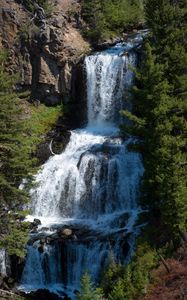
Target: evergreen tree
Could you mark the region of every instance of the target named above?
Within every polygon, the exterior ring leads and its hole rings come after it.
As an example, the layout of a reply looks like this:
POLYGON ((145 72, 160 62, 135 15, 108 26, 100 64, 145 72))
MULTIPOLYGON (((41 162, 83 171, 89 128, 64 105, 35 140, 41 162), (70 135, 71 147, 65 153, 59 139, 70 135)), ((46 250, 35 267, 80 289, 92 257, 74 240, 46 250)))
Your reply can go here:
POLYGON ((20 238, 19 242, 20 244, 22 232, 27 227, 20 221, 23 217, 21 212, 23 206, 29 199, 25 191, 18 189, 21 183, 23 178, 27 178, 32 166, 32 161, 30 158, 30 151, 24 143, 24 137, 22 136, 23 130, 23 123, 21 116, 20 102, 16 94, 13 90, 14 83, 16 78, 13 76, 5 72, 4 63, 5 57, 4 53, 0 55, 0 171, 1 169, 0 178, 0 208, 1 218, 0 223, 1 245, 11 249, 11 254, 15 252, 20 254, 22 246, 19 245, 19 251, 17 252, 18 234, 20 228, 20 238), (17 233, 14 231, 18 229, 17 233), (15 224, 15 230, 13 229, 15 224))
POLYGON ((186 89, 187 81, 186 76, 187 52, 186 54, 187 44, 186 36, 187 32, 187 26, 186 22, 187 10, 186 8, 187 4, 186 0, 180 1, 158 0, 160 1, 153 0, 149 1, 146 1, 145 9, 146 19, 149 28, 151 28, 152 40, 152 45, 154 46, 154 50, 157 55, 157 61, 165 65, 165 73, 170 83, 174 85, 173 87, 176 93, 180 90, 186 89))
POLYGON ((112 292, 114 287, 118 281, 123 275, 124 273, 125 267, 121 265, 116 263, 113 258, 111 254, 109 257, 109 263, 107 267, 105 268, 101 281, 101 286, 103 290, 103 291, 106 296, 112 292))
POLYGON ((158 257, 157 256, 156 251, 151 248, 147 243, 142 243, 137 246, 136 252, 131 261, 127 266, 123 266, 115 264, 111 264, 106 270, 103 277, 101 284, 105 295, 107 299, 112 300, 127 300, 138 299, 145 294, 146 288, 149 282, 149 273, 152 268, 156 266, 158 257))
POLYGON ((112 291, 109 295, 109 300, 124 300, 129 299, 129 300, 133 298, 127 298, 127 296, 124 291, 124 283, 122 279, 119 279, 117 282, 117 284, 116 282, 112 291))
POLYGON ((102 289, 98 288, 94 288, 92 282, 91 284, 90 276, 86 273, 87 274, 83 275, 81 282, 81 289, 80 293, 77 298, 79 299, 77 300, 102 300, 103 298, 103 296, 102 289))
POLYGON ((141 142, 136 148, 142 152, 144 160, 145 170, 142 189, 142 203, 146 205, 152 212, 152 217, 156 219, 165 225, 165 231, 167 228, 170 237, 177 237, 181 231, 186 230, 187 226, 186 177, 186 143, 185 136, 187 128, 185 115, 186 109, 186 100, 187 82, 186 78, 187 70, 187 62, 186 43, 183 38, 186 32, 186 9, 183 1, 178 2, 174 1, 146 1, 145 9, 147 22, 151 30, 151 35, 145 47, 145 54, 146 60, 137 74, 138 85, 134 90, 134 110, 132 114, 128 112, 124 112, 125 116, 132 120, 133 124, 130 128, 124 128, 124 130, 139 137, 141 142))

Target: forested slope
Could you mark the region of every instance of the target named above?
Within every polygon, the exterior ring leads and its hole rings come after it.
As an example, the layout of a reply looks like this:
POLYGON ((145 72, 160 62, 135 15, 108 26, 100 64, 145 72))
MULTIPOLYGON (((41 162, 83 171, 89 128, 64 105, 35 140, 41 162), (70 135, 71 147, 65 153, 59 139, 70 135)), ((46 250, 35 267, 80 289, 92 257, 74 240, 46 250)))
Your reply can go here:
MULTIPOLYGON (((135 254, 128 266, 121 266, 114 259, 112 253, 109 264, 104 271, 100 281, 100 288, 95 288, 90 281, 88 274, 84 276, 82 282, 82 290, 78 298, 82 300, 107 299, 112 300, 139 299, 149 292, 151 282, 154 286, 154 279, 158 277, 153 270, 162 262, 172 269, 177 265, 172 260, 165 260, 176 253, 176 249, 182 245, 183 249, 182 270, 185 278, 187 271, 185 253, 186 249, 187 215, 187 190, 186 186, 187 178, 187 147, 186 143, 187 125, 186 121, 187 107, 187 0, 147 0, 143 2, 139 0, 107 0, 101 1, 81 0, 78 14, 73 6, 67 11, 62 23, 65 29, 62 35, 66 41, 59 40, 53 33, 47 42, 40 41, 41 35, 37 35, 38 45, 34 48, 28 30, 20 30, 16 38, 21 38, 22 46, 27 47, 31 54, 30 61, 24 60, 23 67, 27 64, 32 65, 34 73, 38 65, 43 77, 36 76, 38 81, 30 84, 29 89, 37 86, 39 93, 33 93, 32 103, 27 104, 26 97, 16 89, 16 85, 20 78, 20 74, 7 67, 7 56, 2 50, 0 60, 0 204, 0 245, 8 250, 10 255, 24 256, 28 233, 28 224, 22 222, 26 213, 22 209, 25 204, 29 202, 29 193, 19 188, 23 180, 29 185, 37 166, 36 159, 36 146, 45 139, 47 132, 53 128, 59 116, 66 111, 68 116, 82 106, 77 104, 73 99, 77 86, 80 91, 79 81, 73 85, 74 95, 70 92, 73 80, 72 74, 76 74, 75 64, 78 58, 91 50, 82 35, 93 44, 98 44, 117 36, 122 37, 124 33, 145 26, 149 29, 149 33, 143 44, 140 63, 135 71, 136 75, 136 81, 132 93, 133 108, 132 112, 122 110, 122 115, 130 120, 130 125, 122 126, 121 130, 124 137, 131 135, 137 137, 138 143, 129 146, 129 150, 141 153, 144 163, 145 171, 141 187, 140 205, 144 210, 138 222, 145 224, 137 241, 135 254), (42 94, 41 102, 48 97, 48 93, 56 98, 55 107, 47 107, 36 98, 42 94), (24 108, 30 111, 29 118, 25 117, 24 108), (73 49, 72 44, 77 41, 77 37, 81 38, 73 49), (62 101, 65 107, 64 112, 59 105, 62 101), (64 71, 62 82, 57 81, 64 71), (50 71, 48 83, 44 80, 50 71), (26 33, 26 39, 23 43, 22 38, 26 33), (57 69, 59 76, 54 77, 57 69), (59 46, 59 43, 63 44, 62 50, 59 46), (32 64, 33 58, 37 60, 32 64), (56 90, 60 86, 62 90, 56 90)), ((53 5, 46 1, 37 1, 46 11, 47 15, 53 14, 53 5)), ((26 0, 23 6, 33 15, 35 8, 32 1, 26 0)), ((50 19, 50 29, 52 33, 58 28, 59 24, 55 25, 55 21, 50 19)), ((183 287, 176 297, 186 297, 186 291, 183 287)), ((149 299, 154 299, 154 289, 149 299)), ((22 87, 25 92, 26 86, 25 82, 22 87)), ((162 299, 159 293, 156 299, 162 299)), ((16 1, 20 6, 23 1, 16 1)), ((181 256, 177 254, 176 261, 181 256)))
POLYGON ((92 41, 96 42, 101 41, 117 36, 119 36, 123 33, 142 26, 144 21, 143 3, 142 0, 133 0, 135 1, 127 0, 120 0, 116 1, 110 0, 98 0, 94 1, 88 0, 82 0, 82 15, 88 25, 84 30, 84 32, 88 38, 92 41))

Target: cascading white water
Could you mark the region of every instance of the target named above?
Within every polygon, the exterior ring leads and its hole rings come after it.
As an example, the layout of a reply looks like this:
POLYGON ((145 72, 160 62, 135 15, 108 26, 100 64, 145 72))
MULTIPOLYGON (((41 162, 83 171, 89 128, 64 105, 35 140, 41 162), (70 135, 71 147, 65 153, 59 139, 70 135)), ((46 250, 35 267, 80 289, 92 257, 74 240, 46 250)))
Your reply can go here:
POLYGON ((132 84, 134 76, 132 71, 129 67, 129 65, 134 66, 136 61, 136 54, 132 52, 130 55, 119 56, 119 48, 116 46, 112 51, 108 51, 104 52, 99 55, 88 56, 85 61, 86 65, 87 73, 88 103, 88 126, 93 127, 97 127, 101 129, 104 127, 108 128, 109 125, 119 124, 119 112, 123 105, 123 95, 126 88, 127 91, 132 84))
POLYGON ((136 233, 134 225, 139 211, 137 201, 140 179, 143 173, 143 168, 140 156, 136 153, 128 152, 127 147, 132 138, 124 142, 119 136, 118 128, 120 117, 119 111, 125 106, 129 107, 128 103, 123 102, 126 98, 133 83, 134 77, 131 67, 135 67, 137 58, 132 44, 119 44, 109 50, 89 56, 85 60, 85 66, 87 74, 87 89, 88 123, 85 128, 72 131, 70 141, 63 153, 50 158, 36 176, 36 187, 31 191, 33 216, 38 218, 42 221, 42 225, 54 230, 54 224, 59 226, 66 225, 78 231, 75 239, 66 241, 61 244, 57 242, 46 245, 41 254, 38 250, 38 241, 28 247, 28 253, 25 268, 22 275, 21 286, 24 290, 35 290, 41 287, 50 288, 59 285, 78 290, 81 277, 85 271, 90 272, 93 280, 97 280, 99 273, 105 264, 111 250, 117 260, 124 261, 132 250, 131 246, 136 233))
POLYGON ((88 218, 99 218, 101 214, 111 213, 115 213, 119 210, 130 210, 136 207, 136 198, 139 179, 142 170, 142 166, 138 155, 127 151, 125 146, 129 141, 123 144, 119 138, 113 138, 105 136, 95 135, 86 131, 82 130, 80 131, 72 132, 71 139, 67 147, 65 152, 58 156, 51 158, 46 164, 43 169, 37 176, 36 181, 38 188, 32 191, 33 203, 33 212, 36 217, 52 218, 52 222, 56 220, 62 221, 62 218, 71 218, 75 219, 88 218))

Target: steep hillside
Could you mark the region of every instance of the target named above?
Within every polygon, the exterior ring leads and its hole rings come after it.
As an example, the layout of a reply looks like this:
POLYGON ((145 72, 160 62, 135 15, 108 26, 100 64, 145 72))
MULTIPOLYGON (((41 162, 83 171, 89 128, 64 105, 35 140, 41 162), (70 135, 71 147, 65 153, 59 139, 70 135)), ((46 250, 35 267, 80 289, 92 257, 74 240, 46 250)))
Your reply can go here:
POLYGON ((80 61, 81 64, 81 57, 89 51, 89 44, 83 38, 81 34, 80 5, 75 1, 52 1, 50 14, 48 16, 43 10, 40 15, 40 9, 33 14, 25 8, 25 6, 14 1, 3 0, 0 12, 0 22, 1 26, 0 33, 0 42, 1 48, 6 48, 9 52, 9 56, 7 66, 7 71, 12 72, 18 71, 20 75, 18 86, 19 89, 31 88, 32 93, 31 97, 33 101, 42 101, 49 105, 55 105, 61 102, 62 100, 67 101, 75 96, 72 91, 76 90, 74 79, 74 73, 79 72, 77 66, 80 61))

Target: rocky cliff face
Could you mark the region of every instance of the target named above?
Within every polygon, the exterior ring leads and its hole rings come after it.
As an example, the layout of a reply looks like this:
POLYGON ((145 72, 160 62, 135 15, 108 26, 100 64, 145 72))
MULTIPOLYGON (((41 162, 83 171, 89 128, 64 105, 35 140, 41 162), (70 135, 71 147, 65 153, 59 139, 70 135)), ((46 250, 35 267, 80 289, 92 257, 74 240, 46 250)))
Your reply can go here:
POLYGON ((0 15, 0 48, 5 48, 9 50, 9 56, 7 64, 7 71, 12 72, 19 71, 20 77, 17 87, 20 89, 31 89, 31 101, 43 102, 49 105, 55 105, 62 102, 66 103, 69 101, 78 102, 84 99, 84 72, 82 66, 84 55, 90 51, 89 45, 83 38, 81 34, 82 21, 80 15, 80 6, 78 1, 66 0, 51 1, 52 12, 48 18, 45 12, 40 8, 36 10, 34 16, 20 3, 24 1, 1 0, 0 15))

